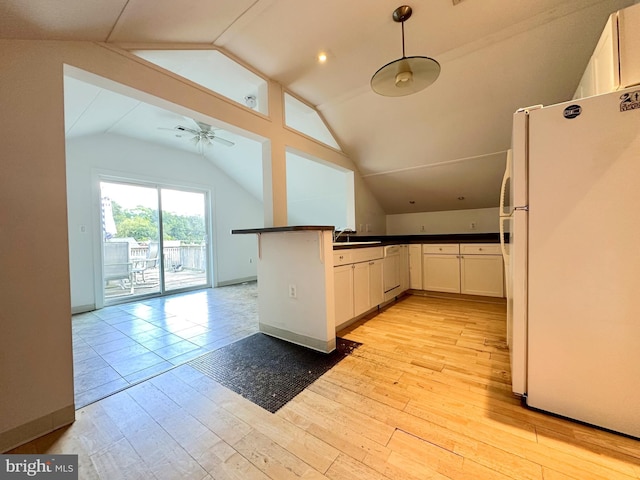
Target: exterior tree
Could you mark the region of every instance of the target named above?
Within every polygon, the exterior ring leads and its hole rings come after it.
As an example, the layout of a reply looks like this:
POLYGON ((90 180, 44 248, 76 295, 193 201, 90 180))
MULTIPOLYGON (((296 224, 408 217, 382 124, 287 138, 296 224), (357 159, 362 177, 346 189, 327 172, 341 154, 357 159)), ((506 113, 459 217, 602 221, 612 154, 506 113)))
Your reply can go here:
MULTIPOLYGON (((131 237, 140 242, 148 242, 159 239, 158 224, 158 211, 147 207, 139 206, 132 209, 124 209, 116 202, 112 200, 112 207, 114 219, 119 237, 131 237)), ((163 212, 163 240, 179 240, 184 244, 200 244, 204 241, 205 233, 205 227, 203 218, 198 216, 184 216, 169 212, 163 212)))

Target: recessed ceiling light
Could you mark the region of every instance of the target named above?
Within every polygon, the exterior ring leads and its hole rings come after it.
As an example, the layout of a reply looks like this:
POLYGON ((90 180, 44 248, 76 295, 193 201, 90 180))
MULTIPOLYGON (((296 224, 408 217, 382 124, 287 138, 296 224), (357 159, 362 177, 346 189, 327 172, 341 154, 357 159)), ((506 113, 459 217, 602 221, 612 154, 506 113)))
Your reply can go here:
POLYGON ((458 196, 457 199, 459 200, 463 200, 466 198, 463 196, 458 196))
POLYGON ((318 54, 317 59, 319 63, 325 63, 327 60, 327 54, 323 52, 322 52, 318 54))
POLYGON ((409 203, 413 205, 414 203, 415 205, 415 201, 414 200, 410 200, 409 203))

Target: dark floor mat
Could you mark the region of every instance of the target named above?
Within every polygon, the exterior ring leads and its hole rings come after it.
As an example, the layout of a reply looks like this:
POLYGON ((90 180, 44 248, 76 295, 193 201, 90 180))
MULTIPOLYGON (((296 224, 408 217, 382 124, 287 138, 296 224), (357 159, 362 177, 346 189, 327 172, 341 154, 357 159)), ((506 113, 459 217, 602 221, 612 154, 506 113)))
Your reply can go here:
POLYGON ((336 350, 328 354, 316 351, 259 333, 257 333, 191 361, 189 365, 270 412, 274 413, 361 344, 341 338, 336 338, 336 350))

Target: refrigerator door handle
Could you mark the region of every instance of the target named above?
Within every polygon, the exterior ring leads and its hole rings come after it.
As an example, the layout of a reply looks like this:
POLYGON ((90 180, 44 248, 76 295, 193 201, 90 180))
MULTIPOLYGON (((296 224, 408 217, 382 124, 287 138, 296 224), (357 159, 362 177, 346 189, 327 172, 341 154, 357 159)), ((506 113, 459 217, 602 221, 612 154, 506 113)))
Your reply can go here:
POLYGON ((511 176, 512 151, 510 148, 507 152, 505 171, 503 177, 501 185, 499 205, 500 207, 500 217, 504 216, 505 193, 506 187, 507 182, 511 176))
POLYGON ((502 181, 500 193, 499 207, 500 211, 499 226, 500 244, 503 258, 506 266, 509 263, 509 259, 506 250, 504 234, 504 221, 508 219, 508 216, 505 217, 504 207, 505 203, 505 195, 506 185, 511 176, 512 148, 507 151, 505 170, 502 181))
POLYGON ((506 250, 504 235, 505 234, 504 229, 504 222, 510 219, 508 217, 499 217, 499 225, 500 245, 502 254, 505 266, 509 264, 510 260, 509 255, 506 250))

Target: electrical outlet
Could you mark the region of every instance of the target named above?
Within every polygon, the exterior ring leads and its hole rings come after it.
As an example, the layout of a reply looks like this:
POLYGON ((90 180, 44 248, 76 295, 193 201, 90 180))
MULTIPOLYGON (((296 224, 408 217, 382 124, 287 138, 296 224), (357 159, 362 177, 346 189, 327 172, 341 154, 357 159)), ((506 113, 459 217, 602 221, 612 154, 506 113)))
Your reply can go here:
POLYGON ((289 297, 292 298, 297 298, 297 290, 296 285, 290 284, 289 287, 289 297))
POLYGON ((370 224, 366 224, 366 232, 370 232, 371 230, 371 226, 370 224))
POLYGON ((253 263, 253 257, 252 259, 250 256, 249 261, 250 264, 253 263))
POLYGON ((425 227, 423 224, 420 228, 421 233, 422 232, 425 232, 425 227))
POLYGON ((470 224, 470 230, 475 230, 477 227, 477 225, 475 221, 472 221, 470 224))

